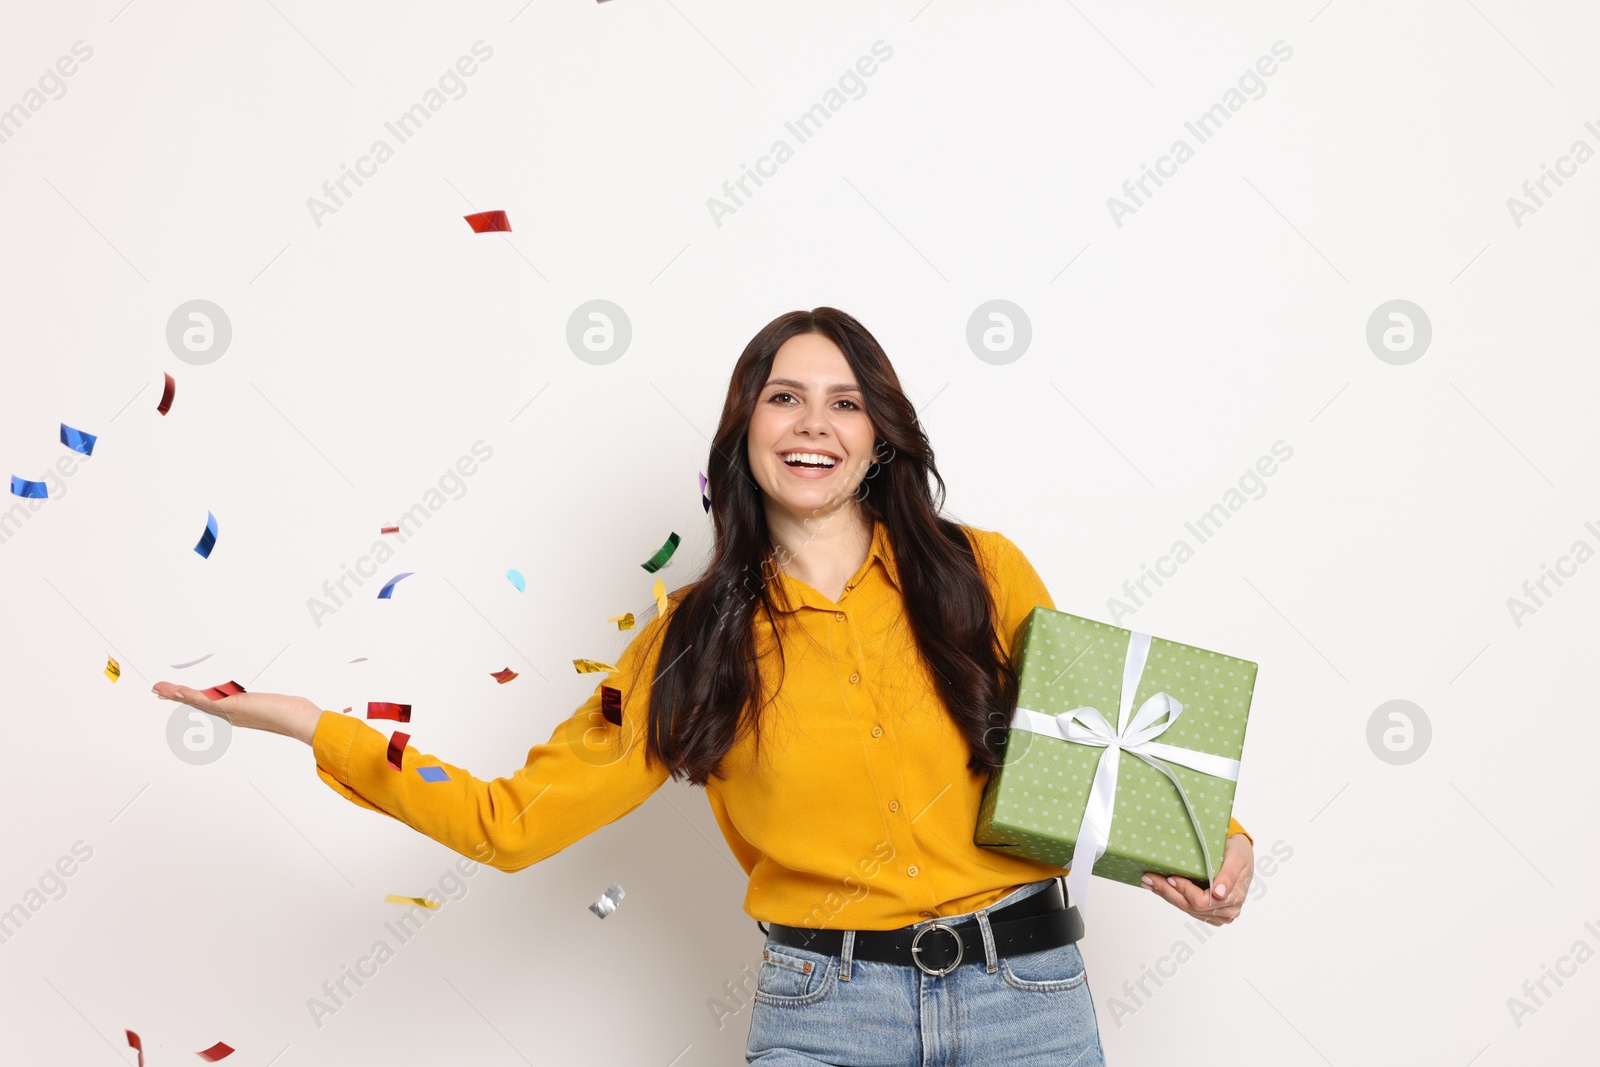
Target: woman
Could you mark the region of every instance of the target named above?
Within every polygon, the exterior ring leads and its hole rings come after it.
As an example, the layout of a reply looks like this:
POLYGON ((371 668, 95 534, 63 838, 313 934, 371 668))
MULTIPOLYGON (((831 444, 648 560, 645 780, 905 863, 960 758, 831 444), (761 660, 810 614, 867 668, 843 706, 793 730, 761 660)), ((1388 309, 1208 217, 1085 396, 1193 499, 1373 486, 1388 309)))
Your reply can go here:
MULTIPOLYGON (((701 580, 671 593, 667 612, 644 625, 597 690, 512 776, 485 782, 408 746, 399 772, 387 763, 387 738, 361 720, 322 710, 302 698, 252 693, 211 701, 191 689, 158 682, 155 692, 245 726, 291 735, 313 746, 319 776, 341 794, 506 872, 525 868, 635 809, 672 775, 703 786, 729 846, 751 880, 744 907, 767 933, 746 1058, 770 1064, 939 1063, 1097 1065, 1104 1060, 1078 939, 1082 921, 1064 899, 1060 869, 972 843, 985 776, 999 765, 1017 688, 1009 644, 1030 609, 1054 604, 1032 565, 1005 536, 940 519, 944 487, 916 414, 878 342, 851 316, 827 307, 781 315, 756 334, 734 368, 709 464, 716 548, 701 580), (437 765, 449 781, 425 781, 415 768, 437 765)), ((1251 839, 1234 823, 1214 890, 1155 877, 1151 891, 1215 926, 1232 921, 1241 908, 1252 869, 1251 839)))

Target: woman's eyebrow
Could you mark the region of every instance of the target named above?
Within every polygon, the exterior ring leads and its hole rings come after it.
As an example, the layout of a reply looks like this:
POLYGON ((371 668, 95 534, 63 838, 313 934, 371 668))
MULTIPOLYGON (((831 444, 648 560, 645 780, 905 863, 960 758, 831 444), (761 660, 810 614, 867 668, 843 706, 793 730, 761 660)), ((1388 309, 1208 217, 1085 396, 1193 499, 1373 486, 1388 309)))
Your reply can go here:
MULTIPOLYGON (((804 392, 808 388, 802 383, 794 380, 774 378, 767 381, 766 386, 780 385, 804 392)), ((858 385, 847 383, 835 383, 830 385, 826 391, 827 393, 852 392, 860 391, 858 385)))

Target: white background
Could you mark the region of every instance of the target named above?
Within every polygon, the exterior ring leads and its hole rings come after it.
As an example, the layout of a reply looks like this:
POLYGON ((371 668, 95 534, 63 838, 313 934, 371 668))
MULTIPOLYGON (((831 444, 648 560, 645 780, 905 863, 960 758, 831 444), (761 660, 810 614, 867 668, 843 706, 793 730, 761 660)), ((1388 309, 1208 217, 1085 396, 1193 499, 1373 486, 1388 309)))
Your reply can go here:
POLYGON ((13 11, 0 38, 0 108, 12 106, 79 39, 94 56, 0 148, 4 341, 0 476, 37 477, 60 456, 58 422, 101 435, 94 457, 0 545, 6 759, 0 909, 12 906, 80 839, 94 854, 0 949, 6 1062, 133 1063, 122 1029, 141 1032, 153 1067, 226 1040, 237 1064, 434 1063, 742 1064, 748 1008, 718 1031, 705 1003, 759 959, 760 933, 741 907, 745 885, 698 790, 671 783, 633 814, 516 877, 485 869, 319 1030, 305 1001, 368 949, 399 911, 382 897, 434 886, 456 854, 328 791, 295 741, 239 731, 219 762, 190 767, 170 752, 156 679, 301 693, 330 708, 372 699, 412 702, 419 743, 486 778, 505 774, 594 688, 570 660, 613 657, 627 641, 604 618, 650 604, 646 559, 672 529, 685 540, 664 579, 691 582, 710 548, 696 483, 735 357, 764 322, 793 307, 841 306, 875 333, 922 413, 958 520, 1007 533, 1032 559, 1061 609, 1093 617, 1280 439, 1294 457, 1125 624, 1261 663, 1235 812, 1267 852, 1293 849, 1245 909, 1131 1014, 1112 1012, 1123 985, 1191 935, 1180 912, 1146 893, 1100 881, 1083 947, 1109 1061, 1297 1065, 1582 1063, 1592 1057, 1600 963, 1587 962, 1518 1026, 1506 1001, 1598 926, 1592 662, 1600 563, 1589 562, 1518 627, 1505 602, 1597 524, 1593 256, 1600 164, 1591 161, 1518 227, 1505 204, 1600 119, 1590 10, 1500 2, 1194 5, 646 2, 421 5, 114 1, 13 11), (416 571, 384 602, 371 585, 319 629, 305 605, 480 438, 495 454, 386 569, 416 571), (305 206, 479 39, 494 56, 320 228, 305 206), (720 228, 705 205, 881 39, 894 56, 720 228), (201 297, 227 310, 233 345, 209 367, 179 362, 164 340, 172 309, 201 297), (595 297, 624 307, 635 335, 621 360, 595 367, 567 349, 567 316, 595 297), (1427 311, 1434 341, 1411 365, 1380 362, 1364 340, 1372 310, 1400 297, 1427 311), (1033 345, 1004 367, 978 360, 964 339, 968 315, 998 297, 1027 311, 1033 345), (1416 763, 1390 766, 1367 747, 1368 717, 1397 697, 1425 709, 1434 739, 1416 763), (1294 53, 1207 144, 1184 131, 1281 39, 1294 53), (1182 136, 1196 155, 1119 228, 1105 202, 1182 136), (512 235, 472 235, 462 214, 506 209, 512 235), (603 923, 585 907, 614 880, 628 897, 603 923), (221 532, 209 561, 191 551, 210 510, 221 532), (164 370, 179 382, 171 414, 155 413, 164 370))

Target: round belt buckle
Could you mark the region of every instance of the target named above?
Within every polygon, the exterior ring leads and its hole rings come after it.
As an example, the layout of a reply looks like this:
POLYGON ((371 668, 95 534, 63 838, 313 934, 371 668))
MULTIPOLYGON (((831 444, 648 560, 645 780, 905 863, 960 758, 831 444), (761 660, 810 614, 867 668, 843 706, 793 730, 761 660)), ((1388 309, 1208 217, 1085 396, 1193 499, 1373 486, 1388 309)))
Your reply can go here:
POLYGON ((925 973, 937 976, 948 974, 956 968, 961 961, 964 948, 963 942, 958 932, 951 926, 936 921, 921 930, 914 936, 911 949, 914 964, 925 973), (934 929, 939 929, 951 935, 956 943, 956 958, 948 967, 941 969, 929 968, 922 963, 919 954, 920 950, 919 943, 922 936, 934 929))

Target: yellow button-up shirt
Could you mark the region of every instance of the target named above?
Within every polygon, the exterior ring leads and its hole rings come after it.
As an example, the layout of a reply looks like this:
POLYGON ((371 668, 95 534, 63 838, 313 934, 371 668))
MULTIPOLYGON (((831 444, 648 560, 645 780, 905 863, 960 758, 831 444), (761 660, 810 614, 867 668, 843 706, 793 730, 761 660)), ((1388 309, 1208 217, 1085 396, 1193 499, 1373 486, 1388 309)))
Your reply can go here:
MULTIPOLYGON (((949 716, 911 634, 886 526, 878 522, 867 557, 835 603, 805 583, 779 572, 789 609, 775 613, 785 659, 780 669, 772 625, 759 610, 754 621, 764 686, 774 702, 763 709, 759 753, 747 730, 724 757, 725 778, 710 778, 705 793, 728 845, 750 881, 743 907, 756 920, 817 928, 890 929, 988 906, 1022 884, 1064 874, 1066 869, 974 844, 984 777, 967 770, 967 743, 949 716)), ((589 698, 512 775, 487 781, 409 746, 400 772, 387 763, 388 737, 361 720, 325 710, 312 737, 317 773, 330 787, 357 804, 388 814, 459 853, 509 872, 534 864, 640 806, 669 775, 660 760, 648 768, 644 759, 647 691, 659 668, 659 633, 673 609, 645 624, 589 698), (601 713, 603 685, 622 691, 622 725, 611 725, 601 713), (450 780, 430 783, 416 771, 419 766, 441 766, 450 780)), ((996 601, 1001 641, 1007 648, 1034 605, 1055 608, 1044 584, 1022 552, 1000 533, 965 527, 996 601)))

